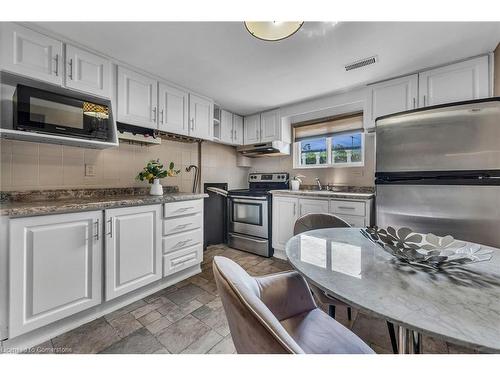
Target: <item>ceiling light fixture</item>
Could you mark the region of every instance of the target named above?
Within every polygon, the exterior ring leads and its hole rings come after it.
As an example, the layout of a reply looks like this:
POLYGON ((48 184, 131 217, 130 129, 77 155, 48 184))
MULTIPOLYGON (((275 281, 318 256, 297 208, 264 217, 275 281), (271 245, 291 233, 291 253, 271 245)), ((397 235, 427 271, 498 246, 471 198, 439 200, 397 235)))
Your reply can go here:
POLYGON ((251 35, 259 39, 267 41, 278 41, 289 37, 294 34, 300 29, 304 22, 303 21, 289 22, 265 21, 267 22, 251 22, 245 21, 244 23, 247 30, 251 35))

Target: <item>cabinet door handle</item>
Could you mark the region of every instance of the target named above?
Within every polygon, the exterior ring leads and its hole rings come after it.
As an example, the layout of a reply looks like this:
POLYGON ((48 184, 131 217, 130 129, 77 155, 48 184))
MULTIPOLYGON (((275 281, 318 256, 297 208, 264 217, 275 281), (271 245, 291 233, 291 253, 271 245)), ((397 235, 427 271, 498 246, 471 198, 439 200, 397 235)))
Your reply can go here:
POLYGON ((106 234, 110 236, 111 239, 113 236, 113 219, 111 218, 108 220, 109 224, 109 233, 106 234))
POLYGON ((71 58, 68 63, 69 67, 69 77, 72 81, 73 79, 73 62, 71 58))
POLYGON ((296 213, 296 203, 294 203, 293 214, 295 217, 296 213))
POLYGON ((413 101, 413 107, 415 110, 416 106, 416 99, 414 96, 413 101))
POLYGON ((161 122, 163 125, 164 121, 164 111, 163 108, 160 112, 161 118, 161 122))
POLYGON ((194 119, 189 120, 191 121, 191 130, 195 131, 194 130, 194 119))
POLYGON ((57 77, 59 74, 58 70, 59 64, 59 56, 57 53, 54 58, 55 62, 55 70, 54 72, 57 77))
POLYGON ((237 130, 234 130, 234 139, 232 140, 236 141, 237 139, 237 130))
POLYGON ((157 120, 157 116, 156 114, 157 108, 155 107, 154 106, 152 110, 153 114, 153 122, 156 122, 157 120))
POLYGON ((234 130, 231 130, 231 140, 235 139, 234 138, 234 130))
POLYGON ((94 238, 97 240, 99 240, 99 224, 100 222, 98 218, 94 224, 95 226, 95 231, 94 238))
POLYGON ((426 95, 424 95, 423 98, 423 104, 425 108, 426 105, 426 95))

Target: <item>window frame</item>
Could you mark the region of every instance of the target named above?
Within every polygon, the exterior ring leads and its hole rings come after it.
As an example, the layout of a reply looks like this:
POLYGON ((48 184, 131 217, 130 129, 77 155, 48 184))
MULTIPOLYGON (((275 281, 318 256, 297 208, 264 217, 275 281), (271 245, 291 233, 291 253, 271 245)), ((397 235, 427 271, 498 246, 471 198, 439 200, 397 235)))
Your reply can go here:
POLYGON ((357 162, 335 163, 333 160, 332 144, 332 140, 335 136, 335 133, 327 137, 318 136, 318 138, 326 138, 327 154, 327 163, 323 164, 311 164, 307 165, 301 163, 301 141, 294 141, 292 150, 293 156, 293 169, 305 169, 328 168, 339 168, 360 167, 364 167, 365 163, 365 134, 364 129, 355 130, 343 132, 339 132, 338 134, 351 134, 353 133, 361 135, 361 161, 357 162))

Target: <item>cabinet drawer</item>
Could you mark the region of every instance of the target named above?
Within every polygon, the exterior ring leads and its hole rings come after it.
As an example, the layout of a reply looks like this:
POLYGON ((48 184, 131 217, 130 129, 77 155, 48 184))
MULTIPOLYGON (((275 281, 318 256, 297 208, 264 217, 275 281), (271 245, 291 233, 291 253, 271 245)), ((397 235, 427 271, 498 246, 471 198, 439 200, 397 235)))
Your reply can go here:
POLYGON ((196 214, 187 216, 172 218, 167 218, 163 220, 163 235, 168 235, 198 229, 202 227, 202 216, 200 212, 196 214))
POLYGON ((365 217, 348 215, 336 215, 340 218, 344 220, 350 225, 353 227, 358 228, 364 228, 366 225, 365 221, 365 217))
POLYGON ((201 229, 197 229, 197 230, 185 232, 180 233, 165 237, 162 238, 163 250, 164 254, 173 252, 184 248, 202 244, 203 237, 201 229))
POLYGON ((167 203, 164 204, 164 217, 168 218, 177 216, 186 215, 202 212, 203 206, 203 200, 195 200, 167 203))
POLYGON ((167 254, 163 256, 163 277, 168 276, 180 271, 198 264, 202 262, 202 246, 200 245, 195 246, 184 249, 167 254))
POLYGON ((360 216, 365 216, 365 203, 363 202, 350 201, 336 200, 332 200, 330 203, 330 211, 334 214, 342 214, 360 216))

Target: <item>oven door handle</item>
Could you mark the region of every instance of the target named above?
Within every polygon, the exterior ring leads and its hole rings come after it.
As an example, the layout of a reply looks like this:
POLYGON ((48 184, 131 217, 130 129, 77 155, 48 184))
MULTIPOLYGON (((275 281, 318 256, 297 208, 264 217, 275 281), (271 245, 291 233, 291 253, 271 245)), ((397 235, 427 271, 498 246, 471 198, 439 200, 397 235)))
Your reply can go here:
POLYGON ((267 197, 252 197, 238 198, 233 196, 229 196, 229 197, 233 202, 242 203, 254 203, 255 200, 264 202, 267 201, 267 197))

